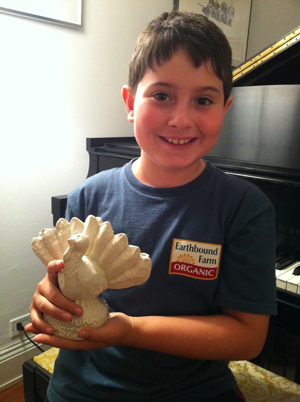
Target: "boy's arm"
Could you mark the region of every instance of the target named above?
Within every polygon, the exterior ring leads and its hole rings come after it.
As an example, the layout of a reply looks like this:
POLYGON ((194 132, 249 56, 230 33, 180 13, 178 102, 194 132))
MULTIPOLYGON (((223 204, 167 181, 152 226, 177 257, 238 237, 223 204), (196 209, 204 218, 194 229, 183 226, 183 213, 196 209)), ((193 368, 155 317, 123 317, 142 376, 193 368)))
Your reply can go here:
POLYGON ((132 318, 132 323, 134 330, 128 333, 129 340, 128 343, 139 347, 177 355, 184 357, 208 360, 238 360, 251 359, 259 354, 264 344, 268 330, 269 316, 245 313, 232 310, 224 310, 222 314, 210 316, 160 317, 150 317, 132 318))

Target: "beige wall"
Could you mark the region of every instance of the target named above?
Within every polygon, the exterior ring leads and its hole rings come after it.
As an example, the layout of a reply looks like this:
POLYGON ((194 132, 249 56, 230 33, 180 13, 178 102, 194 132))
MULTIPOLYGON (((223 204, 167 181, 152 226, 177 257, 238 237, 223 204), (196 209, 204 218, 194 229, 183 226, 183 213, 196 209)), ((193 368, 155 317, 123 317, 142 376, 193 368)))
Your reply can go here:
POLYGON ((252 9, 250 23, 249 36, 247 52, 247 60, 276 41, 300 25, 300 0, 252 0, 252 9))

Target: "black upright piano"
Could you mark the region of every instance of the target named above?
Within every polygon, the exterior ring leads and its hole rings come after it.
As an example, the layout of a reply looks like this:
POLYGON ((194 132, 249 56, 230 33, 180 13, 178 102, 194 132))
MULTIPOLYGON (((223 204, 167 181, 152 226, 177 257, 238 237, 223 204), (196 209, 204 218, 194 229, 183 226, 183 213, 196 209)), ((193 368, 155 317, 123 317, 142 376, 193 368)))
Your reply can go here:
MULTIPOLYGON (((229 174, 239 176, 254 183, 263 190, 275 207, 277 232, 276 237, 276 264, 278 315, 271 318, 269 335, 264 350, 255 362, 300 384, 300 214, 300 26, 287 35, 240 66, 233 71, 233 104, 225 118, 219 141, 207 157, 209 161, 229 174)), ((87 178, 103 170, 124 165, 128 161, 140 155, 140 150, 134 137, 117 137, 104 138, 88 138, 86 143, 90 161, 87 178)), ((52 211, 55 223, 64 213, 67 196, 52 197, 52 211)))

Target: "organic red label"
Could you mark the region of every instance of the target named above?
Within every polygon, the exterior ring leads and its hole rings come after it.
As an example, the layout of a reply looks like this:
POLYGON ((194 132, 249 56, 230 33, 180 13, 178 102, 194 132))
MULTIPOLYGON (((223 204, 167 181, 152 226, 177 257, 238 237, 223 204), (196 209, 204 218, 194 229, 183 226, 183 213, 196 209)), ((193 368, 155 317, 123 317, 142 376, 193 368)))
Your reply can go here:
POLYGON ((173 242, 170 263, 169 270, 169 274, 174 274, 187 276, 198 279, 207 280, 212 280, 217 278, 218 274, 219 264, 221 252, 221 245, 191 241, 179 239, 174 239, 173 242))

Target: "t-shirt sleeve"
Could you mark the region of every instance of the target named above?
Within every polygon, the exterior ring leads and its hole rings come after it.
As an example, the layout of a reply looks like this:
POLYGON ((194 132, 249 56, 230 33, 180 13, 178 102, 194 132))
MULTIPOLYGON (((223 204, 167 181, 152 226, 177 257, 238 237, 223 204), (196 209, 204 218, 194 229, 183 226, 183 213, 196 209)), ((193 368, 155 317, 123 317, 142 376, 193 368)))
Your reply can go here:
POLYGON ((214 302, 221 307, 250 313, 271 315, 277 313, 276 302, 275 254, 275 219, 273 206, 263 193, 254 186, 249 186, 242 198, 231 222, 229 222, 223 247, 221 261, 220 281, 214 302))
POLYGON ((86 220, 81 211, 84 207, 84 203, 82 199, 80 203, 80 199, 84 198, 80 195, 83 191, 79 188, 78 188, 74 190, 68 195, 68 197, 65 215, 65 219, 69 221, 74 217, 75 217, 82 220, 82 221, 86 220))

